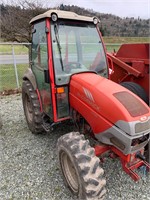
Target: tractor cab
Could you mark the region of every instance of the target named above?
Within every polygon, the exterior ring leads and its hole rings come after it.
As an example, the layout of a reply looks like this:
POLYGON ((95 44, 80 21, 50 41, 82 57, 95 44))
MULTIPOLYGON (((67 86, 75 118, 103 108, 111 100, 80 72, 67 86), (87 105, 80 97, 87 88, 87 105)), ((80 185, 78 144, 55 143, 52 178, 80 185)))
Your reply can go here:
POLYGON ((39 97, 41 100, 41 106, 44 112, 55 122, 61 121, 65 119, 70 117, 69 100, 69 83, 71 78, 74 74, 81 73, 88 73, 86 72, 96 73, 106 78, 108 77, 108 71, 105 51, 104 48, 97 25, 99 20, 95 17, 95 18, 80 16, 72 12, 69 12, 57 10, 50 10, 43 14, 35 17, 29 22, 33 25, 32 38, 32 56, 31 68, 33 73, 35 77, 38 90, 39 97))
MULTIPOLYGON (((103 170, 101 167, 99 158, 103 159, 106 155, 109 157, 119 157, 121 161, 123 169, 127 173, 136 181, 141 178, 136 172, 138 168, 143 167, 144 171, 150 170, 150 166, 145 160, 145 146, 148 144, 150 136, 150 110, 148 106, 145 102, 132 92, 118 84, 108 79, 108 72, 106 54, 98 27, 98 19, 78 15, 74 13, 70 12, 55 10, 51 10, 33 18, 30 23, 33 25, 32 33, 31 66, 23 76, 22 91, 22 98, 24 111, 28 126, 32 133, 50 132, 53 125, 64 120, 71 118, 79 131, 73 132, 63 135, 58 139, 57 146, 60 167, 66 183, 73 193, 81 199, 103 199, 106 191, 105 186, 106 182, 103 178, 103 170), (89 141, 87 141, 82 133, 86 133, 95 140, 91 148, 89 141)), ((111 57, 108 57, 110 63, 112 63, 111 57)))

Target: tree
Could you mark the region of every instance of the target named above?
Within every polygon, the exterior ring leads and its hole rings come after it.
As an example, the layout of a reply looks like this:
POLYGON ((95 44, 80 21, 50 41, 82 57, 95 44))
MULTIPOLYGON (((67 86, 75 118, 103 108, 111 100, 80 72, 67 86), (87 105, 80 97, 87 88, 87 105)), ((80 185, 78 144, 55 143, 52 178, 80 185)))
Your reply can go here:
POLYGON ((103 37, 104 35, 105 37, 105 31, 102 25, 100 25, 99 29, 103 37))
POLYGON ((28 42, 31 42, 31 27, 29 24, 29 22, 33 17, 46 11, 47 9, 42 7, 38 2, 34 3, 30 1, 30 2, 27 0, 22 0, 24 1, 20 1, 18 6, 14 5, 7 5, 5 6, 4 4, 0 5, 1 13, 1 37, 6 41, 28 42))
MULTIPOLYGON (((1 37, 6 41, 29 42, 31 42, 31 28, 29 24, 29 21, 35 16, 44 12, 51 8, 46 8, 44 4, 38 3, 41 1, 39 0, 6 0, 12 2, 9 4, 4 4, 4 3, 0 5, 1 16, 0 19, 1 29, 0 27, 1 33, 1 37)), ((100 21, 99 27, 102 33, 102 35, 107 36, 120 36, 121 32, 120 31, 124 27, 128 27, 125 32, 121 33, 124 35, 129 36, 137 36, 137 27, 140 27, 138 31, 138 36, 146 37, 149 36, 149 20, 141 20, 139 17, 139 20, 132 18, 125 18, 123 19, 119 17, 109 14, 107 14, 96 12, 83 8, 73 5, 65 5, 61 3, 57 6, 56 10, 57 9, 75 12, 80 15, 91 16, 91 17, 96 16, 100 19, 101 23, 100 21)))

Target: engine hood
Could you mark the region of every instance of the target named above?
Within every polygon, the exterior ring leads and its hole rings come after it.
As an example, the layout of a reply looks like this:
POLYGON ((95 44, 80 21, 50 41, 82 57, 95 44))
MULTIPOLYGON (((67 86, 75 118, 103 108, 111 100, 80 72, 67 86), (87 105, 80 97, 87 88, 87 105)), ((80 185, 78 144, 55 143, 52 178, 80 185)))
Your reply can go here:
POLYGON ((70 105, 80 113, 88 122, 91 126, 95 134, 104 131, 108 129, 114 125, 120 128, 128 134, 131 135, 133 134, 133 124, 139 123, 143 120, 145 121, 149 119, 150 115, 150 110, 148 106, 138 97, 134 94, 125 88, 116 83, 111 81, 96 74, 92 73, 82 73, 80 74, 76 74, 71 77, 70 84, 70 105))

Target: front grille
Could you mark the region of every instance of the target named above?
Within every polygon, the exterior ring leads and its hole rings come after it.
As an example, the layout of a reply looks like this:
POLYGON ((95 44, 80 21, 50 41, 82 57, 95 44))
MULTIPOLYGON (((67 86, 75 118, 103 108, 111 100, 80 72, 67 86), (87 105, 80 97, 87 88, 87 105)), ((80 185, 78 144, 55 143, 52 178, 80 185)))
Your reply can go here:
POLYGON ((150 129, 150 118, 147 122, 139 123, 135 124, 135 133, 137 133, 145 131, 149 129, 150 129))

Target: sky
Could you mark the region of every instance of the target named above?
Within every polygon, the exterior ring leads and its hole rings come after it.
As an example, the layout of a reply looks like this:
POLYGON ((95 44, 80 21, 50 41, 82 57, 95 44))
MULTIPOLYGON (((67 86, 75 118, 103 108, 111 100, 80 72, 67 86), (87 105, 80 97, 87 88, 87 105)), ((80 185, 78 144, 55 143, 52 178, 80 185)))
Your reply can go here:
POLYGON ((89 9, 92 9, 101 13, 107 13, 116 15, 123 18, 124 17, 132 17, 137 18, 139 17, 143 19, 147 19, 150 18, 150 0, 40 0, 45 4, 52 7, 60 5, 62 3, 66 5, 75 5, 89 9))
MULTIPOLYGON (((52 7, 59 6, 60 4, 69 5, 75 5, 88 9, 93 9, 93 10, 98 12, 103 13, 113 14, 123 18, 126 17, 132 17, 136 18, 140 17, 142 19, 146 19, 150 18, 150 0, 27 0, 29 3, 29 1, 34 2, 40 2, 41 5, 43 5, 43 7, 47 7, 51 8, 52 7)), ((10 2, 12 5, 12 2, 15 2, 16 5, 17 1, 19 1, 20 2, 25 0, 2 0, 1 1, 6 3, 10 2)))

